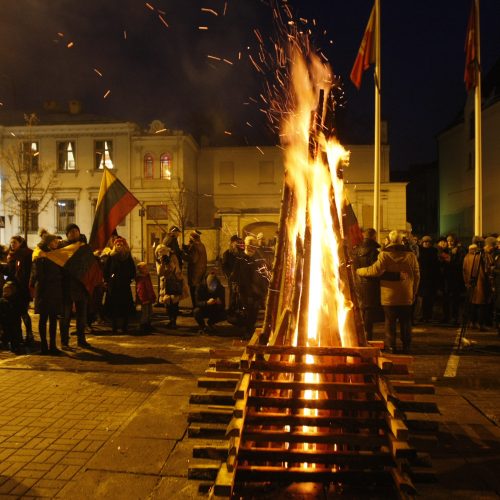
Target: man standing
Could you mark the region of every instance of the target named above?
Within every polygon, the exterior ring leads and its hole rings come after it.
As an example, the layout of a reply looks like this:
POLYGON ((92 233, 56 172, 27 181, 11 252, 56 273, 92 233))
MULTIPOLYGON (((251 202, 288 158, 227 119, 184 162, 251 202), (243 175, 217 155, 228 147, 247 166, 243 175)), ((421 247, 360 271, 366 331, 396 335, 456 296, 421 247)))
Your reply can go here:
POLYGON ((205 275, 207 268, 207 255, 205 247, 200 238, 201 232, 197 230, 193 230, 190 234, 189 244, 184 246, 184 254, 188 263, 187 265, 188 283, 193 306, 193 310, 196 306, 196 287, 201 284, 205 275))
MULTIPOLYGON (((69 346, 69 332, 73 302, 75 304, 77 337, 77 343, 79 347, 89 348, 90 344, 86 341, 85 330, 87 323, 87 310, 89 297, 87 291, 84 286, 79 280, 72 276, 63 268, 63 315, 60 321, 61 342, 64 349, 69 346)), ((66 240, 61 243, 61 248, 79 242, 86 243, 86 237, 80 233, 79 227, 75 223, 70 223, 66 228, 66 240)))
MULTIPOLYGON (((367 340, 373 340, 373 325, 376 321, 377 311, 381 313, 380 290, 380 281, 378 277, 360 277, 359 286, 360 304, 367 340)), ((376 262, 379 252, 380 246, 377 240, 377 233, 374 228, 369 228, 363 231, 363 241, 356 249, 355 262, 356 268, 368 267, 376 262)))
POLYGON ((229 291, 229 306, 230 310, 234 306, 235 298, 235 284, 232 279, 232 275, 238 260, 242 258, 243 254, 243 249, 244 243, 238 235, 233 235, 230 239, 230 247, 223 253, 221 265, 222 270, 227 280, 229 291))
POLYGON ((181 230, 176 226, 174 225, 170 227, 169 232, 165 237, 162 244, 172 249, 177 257, 179 265, 182 270, 183 259, 183 255, 178 242, 178 238, 181 234, 181 230))
POLYGON ((410 353, 411 339, 411 319, 412 305, 415 299, 419 284, 420 274, 417 258, 414 253, 403 245, 401 233, 394 230, 389 233, 389 243, 379 255, 377 260, 371 267, 357 269, 357 275, 367 277, 381 277, 380 283, 381 291, 381 301, 385 315, 385 336, 386 350, 393 353, 396 349, 396 324, 399 319, 403 351, 406 355, 410 353), (386 281, 383 276, 384 272, 397 273, 406 278, 398 281, 386 281))

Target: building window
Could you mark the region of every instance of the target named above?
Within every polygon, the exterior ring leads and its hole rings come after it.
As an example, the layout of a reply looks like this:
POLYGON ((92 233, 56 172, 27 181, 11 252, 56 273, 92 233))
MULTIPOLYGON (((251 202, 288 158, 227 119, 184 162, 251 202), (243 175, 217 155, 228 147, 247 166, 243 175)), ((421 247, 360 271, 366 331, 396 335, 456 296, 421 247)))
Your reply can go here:
POLYGON ((144 178, 149 179, 155 178, 154 177, 154 161, 153 156, 149 153, 147 153, 144 157, 144 178))
POLYGON ((146 208, 146 218, 149 220, 154 220, 152 221, 163 219, 167 219, 168 217, 168 212, 167 205, 148 205, 146 208))
POLYGON ((57 223, 57 228, 58 232, 64 232, 67 225, 71 223, 75 223, 75 200, 67 199, 61 199, 56 201, 57 223))
POLYGON ((72 171, 76 169, 76 145, 75 141, 62 141, 57 143, 58 157, 58 170, 65 171, 72 171))
POLYGON ((110 169, 114 169, 113 158, 113 140, 100 140, 95 142, 95 169, 102 169, 105 167, 110 169))
POLYGON ((259 184, 274 184, 274 161, 261 161, 259 164, 259 184))
POLYGON ((163 153, 160 158, 160 178, 163 179, 171 180, 172 176, 172 158, 170 154, 168 153, 163 153))
POLYGON ((231 161, 222 161, 219 165, 219 180, 220 184, 234 184, 234 163, 231 161))
POLYGON ((31 201, 21 203, 21 231, 23 232, 27 229, 28 232, 34 232, 38 231, 38 201, 34 200, 29 200, 31 201))
POLYGON ((38 142, 34 141, 27 142, 21 142, 21 150, 20 152, 21 156, 20 160, 23 170, 37 171, 39 167, 39 146, 38 142))

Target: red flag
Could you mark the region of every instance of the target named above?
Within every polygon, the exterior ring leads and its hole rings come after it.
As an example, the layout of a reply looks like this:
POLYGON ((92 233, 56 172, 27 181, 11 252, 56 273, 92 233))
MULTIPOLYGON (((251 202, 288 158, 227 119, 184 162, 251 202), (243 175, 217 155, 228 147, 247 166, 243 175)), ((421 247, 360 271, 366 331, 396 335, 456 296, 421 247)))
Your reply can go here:
POLYGON ((109 169, 105 168, 104 170, 97 202, 96 211, 89 242, 90 246, 94 249, 101 249, 105 247, 111 235, 118 225, 125 217, 139 202, 127 188, 111 173, 109 169))
POLYGON ((472 0, 470 13, 468 21, 465 45, 465 51, 466 55, 465 62, 464 80, 467 91, 476 86, 477 82, 477 73, 479 66, 477 56, 477 23, 476 16, 475 1, 472 0))
POLYGON ((375 62, 375 45, 374 41, 375 21, 375 5, 374 5, 371 12, 358 53, 351 72, 350 77, 352 81, 359 91, 361 84, 362 76, 365 70, 367 70, 370 65, 375 62))
POLYGON ((343 224, 344 238, 346 239, 349 249, 351 249, 360 244, 363 240, 363 234, 359 226, 359 224, 353 208, 350 202, 346 199, 344 202, 343 213, 343 224))

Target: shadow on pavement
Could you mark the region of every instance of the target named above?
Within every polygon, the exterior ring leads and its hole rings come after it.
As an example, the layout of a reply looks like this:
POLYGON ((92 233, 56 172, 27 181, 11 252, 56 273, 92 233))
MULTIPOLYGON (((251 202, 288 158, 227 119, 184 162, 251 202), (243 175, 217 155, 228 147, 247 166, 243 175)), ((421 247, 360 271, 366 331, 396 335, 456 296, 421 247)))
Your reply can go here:
POLYGON ((113 365, 134 365, 157 364, 172 364, 172 362, 163 358, 146 356, 144 357, 138 357, 120 353, 114 353, 105 349, 92 346, 86 350, 76 352, 72 357, 79 360, 86 361, 104 362, 113 365))

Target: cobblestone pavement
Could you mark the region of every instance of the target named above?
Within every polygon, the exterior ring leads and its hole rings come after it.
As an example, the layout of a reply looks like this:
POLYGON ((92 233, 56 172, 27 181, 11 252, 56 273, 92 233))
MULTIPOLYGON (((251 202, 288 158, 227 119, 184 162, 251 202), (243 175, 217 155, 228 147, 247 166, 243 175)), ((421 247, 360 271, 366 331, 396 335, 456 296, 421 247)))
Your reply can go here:
MULTIPOLYGON (((174 331, 162 328, 163 317, 159 316, 158 333, 148 336, 114 335, 105 327, 97 327, 94 335, 89 335, 92 350, 73 349, 59 356, 41 356, 35 353, 18 356, 0 350, 0 499, 29 498, 193 499, 207 497, 198 491, 198 482, 187 480, 187 467, 192 461, 191 452, 194 441, 186 437, 189 393, 196 391, 196 381, 208 366, 210 348, 229 348, 239 343, 238 333, 229 325, 221 325, 219 335, 199 336, 190 317, 181 317, 181 328, 174 331)), ((417 325, 414 329, 413 370, 418 381, 435 383, 441 426, 437 448, 433 452, 433 461, 439 480, 432 485, 418 485, 421 498, 498 498, 500 494, 498 473, 500 462, 499 432, 500 404, 498 357, 500 350, 500 339, 495 332, 469 332, 468 338, 477 343, 462 352, 457 361, 451 355, 458 329, 434 325, 417 325)), ((381 324, 377 326, 375 338, 382 338, 381 324)))

